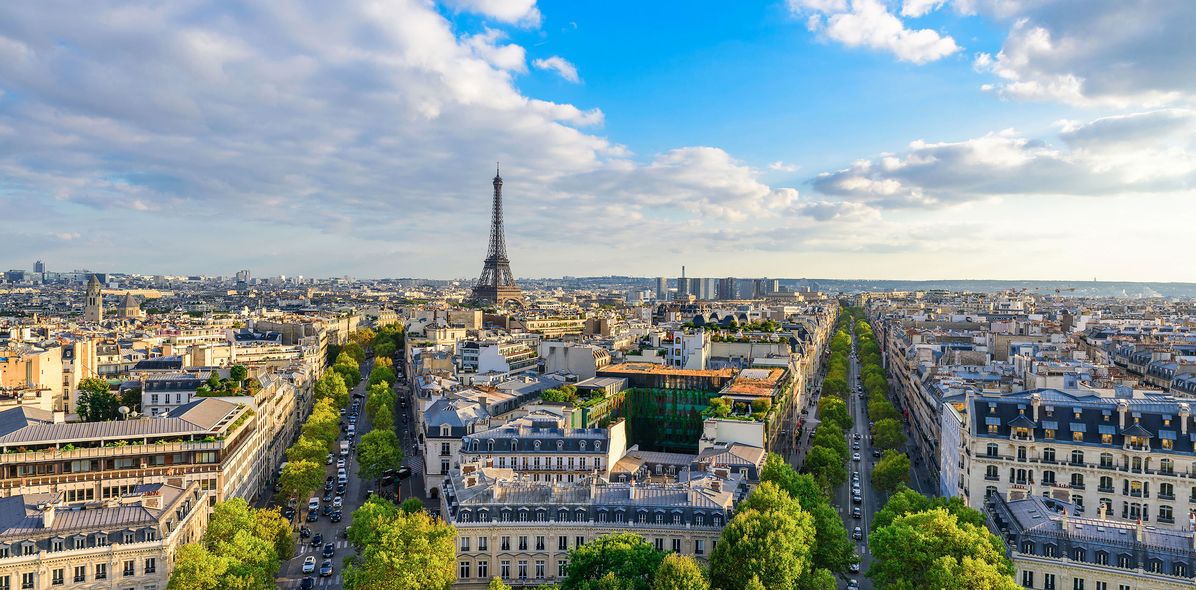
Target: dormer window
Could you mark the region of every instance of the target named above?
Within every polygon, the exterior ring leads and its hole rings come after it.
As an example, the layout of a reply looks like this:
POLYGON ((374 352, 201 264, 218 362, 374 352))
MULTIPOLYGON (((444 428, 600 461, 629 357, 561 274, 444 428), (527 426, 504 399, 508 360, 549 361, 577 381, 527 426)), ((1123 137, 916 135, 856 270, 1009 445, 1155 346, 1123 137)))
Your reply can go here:
POLYGON ((564 440, 557 440, 556 443, 557 449, 559 450, 563 449, 564 444, 564 440))
POLYGON ((596 451, 600 451, 601 449, 601 444, 603 444, 599 441, 594 442, 594 450, 596 451))
POLYGON ((541 447, 541 442, 543 441, 537 440, 535 441, 534 442, 534 449, 538 451, 541 447))
POLYGON ((487 451, 491 453, 494 449, 494 445, 495 441, 493 439, 489 439, 487 442, 487 451))
POLYGON ((585 451, 586 449, 586 441, 583 440, 579 442, 579 444, 580 450, 585 451))
POLYGON ((451 435, 451 426, 447 425, 441 425, 440 430, 440 434, 443 438, 451 435))

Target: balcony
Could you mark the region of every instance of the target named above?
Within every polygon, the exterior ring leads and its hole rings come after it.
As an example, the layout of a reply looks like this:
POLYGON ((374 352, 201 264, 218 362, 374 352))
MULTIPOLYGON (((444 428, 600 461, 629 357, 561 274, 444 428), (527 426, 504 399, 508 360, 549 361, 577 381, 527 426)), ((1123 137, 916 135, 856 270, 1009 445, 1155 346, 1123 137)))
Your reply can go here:
POLYGON ((985 480, 990 481, 999 481, 1000 479, 999 475, 990 475, 986 474, 985 476, 985 480))
POLYGON ((1075 489, 1081 490, 1085 489, 1085 485, 1082 483, 1080 483, 1073 482, 1070 484, 1070 488, 1075 489))
POLYGON ((1111 494, 1116 492, 1113 486, 1098 486, 1097 491, 1101 493, 1107 493, 1111 494))
POLYGON ((1159 494, 1158 492, 1157 498, 1161 500, 1175 500, 1175 495, 1173 494, 1165 494, 1160 492, 1159 494))
POLYGON ((1157 517, 1157 521, 1161 523, 1170 524, 1174 524, 1175 520, 1173 516, 1167 516, 1161 515, 1157 517))
POLYGON ((1149 498, 1151 494, 1147 491, 1139 490, 1130 490, 1127 495, 1130 497, 1139 498, 1149 498))

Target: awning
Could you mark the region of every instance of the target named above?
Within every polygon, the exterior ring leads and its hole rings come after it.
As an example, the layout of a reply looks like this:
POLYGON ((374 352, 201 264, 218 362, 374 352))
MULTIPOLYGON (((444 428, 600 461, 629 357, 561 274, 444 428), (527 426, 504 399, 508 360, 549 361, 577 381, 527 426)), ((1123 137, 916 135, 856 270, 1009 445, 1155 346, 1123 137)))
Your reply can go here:
POLYGON ((1086 425, 1083 423, 1078 423, 1072 422, 1074 423, 1070 423, 1070 430, 1073 432, 1082 432, 1080 433, 1086 432, 1086 425))

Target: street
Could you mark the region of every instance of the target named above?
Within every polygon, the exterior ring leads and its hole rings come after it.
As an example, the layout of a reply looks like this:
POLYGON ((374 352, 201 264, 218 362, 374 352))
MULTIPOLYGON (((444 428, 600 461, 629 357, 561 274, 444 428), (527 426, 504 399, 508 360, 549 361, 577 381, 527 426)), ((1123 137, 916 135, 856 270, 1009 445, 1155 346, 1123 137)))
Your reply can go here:
MULTIPOLYGON (((353 512, 367 499, 374 483, 360 480, 355 453, 351 451, 346 461, 347 483, 343 500, 341 523, 332 523, 329 517, 321 513, 315 523, 297 522, 312 531, 312 537, 301 539, 296 531, 296 555, 282 565, 277 582, 279 589, 299 588, 304 576, 314 577, 314 588, 334 590, 343 587, 343 562, 352 550, 342 533, 351 524, 353 512), (319 567, 325 559, 322 555, 323 545, 314 546, 311 542, 317 534, 321 535, 323 543, 333 543, 335 550, 332 560, 334 570, 331 576, 320 576, 319 567), (308 574, 302 573, 303 563, 308 556, 316 556, 316 573, 308 574)), ((403 464, 412 469, 412 475, 401 482, 402 498, 414 496, 426 502, 422 495, 422 461, 416 451, 412 427, 411 404, 404 384, 400 384, 396 390, 398 400, 408 399, 406 404, 400 402, 393 412, 397 419, 396 432, 403 443, 405 457, 403 464)), ((359 442, 362 435, 370 431, 372 426, 364 408, 364 399, 369 380, 364 378, 351 392, 350 409, 356 394, 362 396, 354 441, 359 442)), ((362 365, 362 375, 367 377, 374 364, 371 358, 362 365)), ((335 476, 338 469, 334 463, 326 467, 326 475, 335 476)), ((300 498, 300 508, 305 508, 308 498, 300 498)), ((348 441, 343 428, 340 441, 348 441)), ((315 495, 323 497, 325 493, 322 487, 315 495)), ((307 511, 300 510, 297 520, 307 511)), ((348 409, 345 414, 346 422, 349 414, 348 409)))
POLYGON ((857 355, 857 345, 853 327, 852 331, 852 345, 848 369, 848 382, 851 388, 847 402, 854 424, 847 436, 853 454, 859 454, 860 461, 852 460, 848 466, 849 480, 834 492, 832 501, 843 518, 850 537, 855 527, 860 527, 863 539, 857 540, 853 539, 857 553, 860 557, 860 573, 852 576, 858 578, 861 588, 872 589, 872 582, 863 576, 871 562, 867 541, 874 514, 882 507, 879 495, 872 490, 871 475, 875 459, 872 455, 872 447, 869 432, 866 403, 859 387, 859 365, 857 355), (853 503, 852 483, 855 472, 859 474, 861 503, 853 503), (860 506, 860 518, 852 518, 852 506, 860 506))

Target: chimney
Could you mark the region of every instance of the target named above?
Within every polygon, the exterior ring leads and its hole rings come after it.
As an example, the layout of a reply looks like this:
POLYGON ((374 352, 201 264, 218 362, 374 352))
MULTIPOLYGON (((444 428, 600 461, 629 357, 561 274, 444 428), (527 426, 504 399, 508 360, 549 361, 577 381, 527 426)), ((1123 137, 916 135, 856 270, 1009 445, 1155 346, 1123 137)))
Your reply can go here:
POLYGON ((1098 518, 1102 521, 1106 519, 1106 508, 1105 503, 1101 502, 1098 507, 1098 518))
POLYGON ((48 529, 52 527, 55 517, 55 506, 51 503, 47 503, 41 506, 42 512, 42 527, 48 529))
POLYGON ((716 478, 711 480, 710 485, 710 489, 715 492, 722 492, 722 481, 716 478))
POLYGON ((1182 403, 1182 402, 1178 404, 1179 406, 1179 412, 1181 432, 1186 437, 1188 433, 1188 421, 1190 414, 1190 407, 1188 403, 1182 403))
POLYGON ((1119 425, 1120 430, 1126 428, 1126 415, 1128 411, 1129 407, 1127 402, 1123 401, 1118 401, 1119 425))
POLYGON ((1039 410, 1041 403, 1041 396, 1038 392, 1031 395, 1031 402, 1033 417, 1034 422, 1038 422, 1039 418, 1039 410))
POLYGON ((1135 533, 1136 541, 1140 543, 1144 542, 1145 538, 1145 531, 1142 518, 1137 519, 1135 533))

